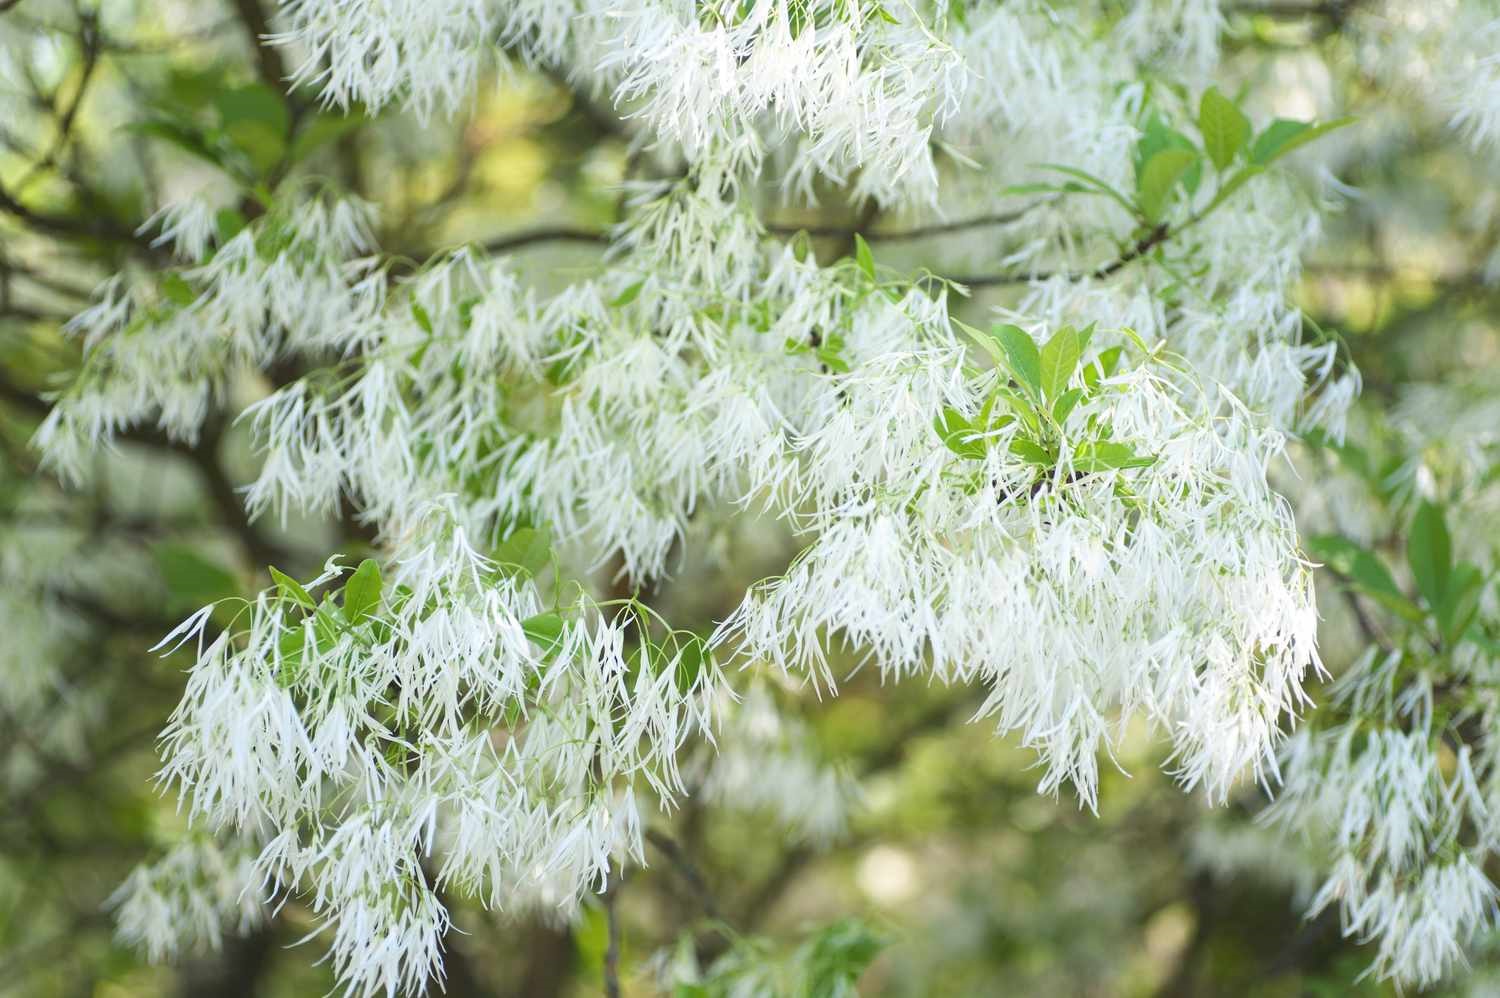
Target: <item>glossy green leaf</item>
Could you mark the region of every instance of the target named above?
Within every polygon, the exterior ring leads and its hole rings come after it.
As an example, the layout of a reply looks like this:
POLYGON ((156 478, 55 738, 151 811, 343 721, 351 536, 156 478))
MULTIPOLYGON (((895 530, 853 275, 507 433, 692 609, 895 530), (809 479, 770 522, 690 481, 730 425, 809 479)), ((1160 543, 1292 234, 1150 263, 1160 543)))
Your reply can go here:
POLYGON ((1444 641, 1451 646, 1460 640, 1477 615, 1486 580, 1481 570, 1471 563, 1461 562, 1452 570, 1443 600, 1435 609, 1434 614, 1444 641))
POLYGON ((983 439, 975 439, 976 428, 963 414, 950 407, 945 407, 934 421, 934 430, 947 448, 954 453, 961 457, 978 460, 985 457, 987 449, 983 439))
POLYGON ((505 568, 523 572, 534 578, 551 564, 551 542, 550 533, 546 527, 527 527, 514 530, 507 539, 498 546, 494 554, 495 561, 505 568))
POLYGON ((1161 221, 1173 190, 1198 160, 1198 154, 1193 150, 1178 148, 1167 148, 1156 153, 1143 165, 1138 184, 1138 205, 1144 217, 1151 222, 1161 221))
POLYGON ((1056 462, 1055 455, 1035 442, 1025 438, 1019 437, 1012 440, 1009 448, 1010 452, 1028 463, 1044 467, 1052 467, 1056 462))
POLYGON ((1307 538, 1304 545, 1310 556, 1350 582, 1359 591, 1376 600, 1388 609, 1413 622, 1420 621, 1424 615, 1400 590, 1386 566, 1375 554, 1357 543, 1338 535, 1322 534, 1307 538))
POLYGON ((1000 348, 1006 366, 1013 378, 1035 396, 1040 396, 1042 385, 1041 357, 1035 339, 1015 325, 1003 324, 992 327, 991 335, 1000 348))
POLYGON ((167 590, 168 612, 177 613, 197 609, 208 604, 239 595, 239 585, 233 573, 187 544, 165 543, 155 548, 153 552, 159 573, 167 590))
POLYGON ((1074 453, 1073 465, 1079 471, 1088 473, 1113 470, 1147 467, 1156 462, 1154 457, 1138 455, 1131 445, 1112 441, 1099 441, 1083 444, 1074 453))
POLYGON ((280 598, 292 601, 309 610, 316 608, 316 604, 309 592, 296 580, 281 571, 274 566, 268 566, 270 574, 276 586, 280 598))
POLYGON ((1198 116, 1198 127, 1204 141, 1205 152, 1218 170, 1225 170, 1247 145, 1251 136, 1251 123, 1241 110, 1215 87, 1209 87, 1201 97, 1198 116))
POLYGON ((614 299, 609 304, 610 308, 622 308, 630 304, 638 298, 646 281, 642 279, 635 282, 627 287, 614 299))
POLYGON ((1056 331, 1040 351, 1040 384, 1043 397, 1049 401, 1055 401, 1065 393, 1080 358, 1082 345, 1077 331, 1072 326, 1066 326, 1056 331))
POLYGON ((1086 390, 1079 388, 1075 388, 1067 391, 1058 397, 1053 407, 1052 414, 1054 421, 1060 425, 1065 424, 1068 417, 1084 396, 1086 390))
POLYGON ((565 622, 559 614, 552 612, 546 612, 528 618, 521 623, 522 629, 528 639, 539 647, 544 658, 549 657, 561 650, 565 628, 565 622))
POLYGON ((1249 156, 1251 164, 1266 166, 1314 140, 1322 136, 1352 123, 1354 119, 1347 117, 1319 124, 1282 119, 1276 119, 1254 139, 1249 156))
POLYGON ((1423 500, 1413 518, 1407 538, 1407 559, 1418 589, 1430 608, 1436 609, 1443 602, 1447 589, 1452 562, 1451 541, 1441 509, 1423 500))
POLYGON ((382 578, 378 564, 372 559, 364 559, 344 585, 343 612, 345 619, 352 623, 359 623, 380 604, 382 592, 382 578))
POLYGON ((856 233, 854 237, 855 245, 855 258, 858 267, 872 282, 876 280, 876 274, 875 263, 871 249, 865 240, 860 234, 856 233))

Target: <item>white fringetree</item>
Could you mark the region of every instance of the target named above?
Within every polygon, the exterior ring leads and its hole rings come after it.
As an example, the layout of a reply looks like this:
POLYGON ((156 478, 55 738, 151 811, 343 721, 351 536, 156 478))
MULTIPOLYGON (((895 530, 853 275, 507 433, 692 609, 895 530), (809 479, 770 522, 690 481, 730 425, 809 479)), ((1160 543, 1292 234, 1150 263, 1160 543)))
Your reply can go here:
MULTIPOLYGON (((202 161, 193 188, 163 192, 129 257, 66 325, 78 354, 31 439, 44 472, 80 489, 114 443, 149 436, 188 454, 234 425, 254 443, 254 476, 228 499, 252 528, 331 516, 359 525, 360 548, 323 550, 321 572, 292 576, 273 541, 259 544, 260 588, 222 592, 167 632, 154 651, 191 659, 178 706, 160 736, 160 782, 187 818, 179 839, 128 877, 111 902, 121 936, 159 959, 261 924, 291 898, 308 908, 339 984, 349 995, 418 994, 442 984, 452 896, 565 922, 600 897, 611 906, 635 868, 674 859, 669 823, 686 801, 770 815, 778 835, 815 844, 839 837, 860 797, 854 772, 820 760, 777 691, 806 686, 827 700, 858 666, 889 682, 976 689, 973 718, 1035 753, 1041 790, 1099 808, 1100 774, 1142 724, 1157 732, 1171 777, 1210 803, 1273 798, 1239 840, 1204 830, 1206 861, 1223 865, 1295 850, 1314 870, 1307 910, 1335 909, 1379 977, 1421 988, 1452 974, 1495 920, 1500 768, 1494 367, 1460 395, 1416 385, 1378 409, 1354 409, 1362 380, 1347 343, 1306 318, 1293 295, 1326 216, 1351 192, 1309 155, 1352 147, 1336 108, 1278 100, 1277 83, 1226 71, 1223 46, 1234 11, 1214 0, 1052 4, 1037 0, 283 0, 258 27, 264 81, 224 92, 209 115, 140 113, 132 134, 202 161), (612 123, 629 149, 613 226, 536 236, 598 242, 589 264, 538 278, 498 244, 391 245, 380 185, 352 189, 322 168, 352 122, 399 117, 409 143, 464 116, 500 80, 551 77, 612 123), (791 534, 797 552, 711 622, 673 620, 651 595, 691 551, 750 524, 791 534), (1323 664, 1313 580, 1319 564, 1357 619, 1363 651, 1323 664)), ((1463 2, 1328 5, 1370 73, 1435 111, 1454 150, 1500 162, 1500 10, 1463 2)), ((715 962, 688 948, 658 955, 652 973, 689 994, 844 993, 879 943, 865 928, 843 922, 789 956, 737 945, 715 962)), ((15 656, 63 665, 56 603, 15 607, 15 656)), ((57 571, 18 549, 1 600, 24 600, 18 579, 57 571)), ((2 696, 22 706, 49 682, 8 669, 2 696)), ((618 989, 618 945, 611 941, 603 977, 618 989)))

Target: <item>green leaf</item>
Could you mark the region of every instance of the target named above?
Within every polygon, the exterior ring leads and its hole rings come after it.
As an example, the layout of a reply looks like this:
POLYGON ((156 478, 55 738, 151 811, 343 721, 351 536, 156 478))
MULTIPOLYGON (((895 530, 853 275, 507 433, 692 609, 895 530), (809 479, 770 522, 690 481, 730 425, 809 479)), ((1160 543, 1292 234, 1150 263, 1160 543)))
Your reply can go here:
POLYGON ((299 623, 294 629, 283 633, 278 642, 278 650, 280 658, 280 664, 277 676, 277 683, 283 688, 290 688, 300 676, 306 651, 307 637, 305 627, 299 623))
POLYGON ((1009 448, 1010 452, 1028 463, 1044 467, 1052 467, 1056 462, 1055 455, 1032 440, 1021 437, 1017 437, 1012 440, 1009 448))
POLYGON ((519 570, 532 577, 539 575, 551 562, 551 540, 547 526, 539 527, 523 527, 513 531, 507 539, 498 546, 494 554, 494 560, 503 567, 519 570))
POLYGON ((153 552, 158 569, 168 593, 168 611, 174 614, 199 608, 223 599, 239 595, 239 585, 233 573, 200 553, 191 546, 177 543, 166 543, 156 547, 153 552))
POLYGON ((161 281, 161 291, 169 300, 184 307, 193 304, 197 299, 197 294, 188 282, 178 273, 174 271, 169 271, 163 274, 161 281))
POLYGON ((345 114, 320 113, 314 116, 305 126, 300 129, 291 144, 289 157, 292 162, 301 162, 329 143, 340 139, 369 123, 369 119, 364 114, 351 113, 345 114))
POLYGON ((1423 612, 1410 602, 1400 590, 1386 566, 1373 552, 1342 536, 1331 534, 1310 536, 1303 544, 1309 555, 1352 583, 1357 589, 1399 615, 1415 623, 1423 618, 1423 612))
POLYGON ((310 610, 315 608, 316 604, 309 592, 297 581, 273 566, 268 566, 270 574, 276 586, 280 598, 290 600, 310 610))
POLYGON ((1452 571, 1443 601, 1435 608, 1435 614, 1444 642, 1450 646, 1457 643, 1477 615, 1480 599, 1485 587, 1485 577, 1478 567, 1468 562, 1460 562, 1452 571))
POLYGON ((856 233, 854 237, 855 243, 855 258, 858 267, 873 283, 876 279, 875 263, 870 247, 861 235, 856 233))
POLYGON ((233 122, 225 128, 225 135, 250 161, 257 175, 262 177, 271 173, 280 163, 286 152, 286 139, 263 122, 246 120, 233 122))
POLYGON ((211 148, 201 133, 193 126, 169 119, 154 119, 126 125, 124 129, 136 134, 165 141, 181 150, 207 162, 219 169, 224 169, 224 162, 219 152, 211 148))
POLYGON ((822 364, 830 370, 836 373, 848 373, 851 368, 838 349, 827 346, 816 348, 815 354, 822 364))
POLYGON ((1043 397, 1051 402, 1058 399, 1066 392, 1081 355, 1081 342, 1077 332, 1072 326, 1065 326, 1055 332, 1040 352, 1040 383, 1043 397))
POLYGON ((218 211, 215 216, 215 228, 220 244, 226 243, 244 229, 248 223, 243 214, 234 208, 226 207, 218 211))
POLYGON ((1139 456, 1131 445, 1110 441, 1098 441, 1084 444, 1077 449, 1074 454, 1073 464, 1076 470, 1087 473, 1114 470, 1147 467, 1155 463, 1155 457, 1139 456))
POLYGON ((989 402, 1002 404, 1034 434, 1039 433, 1041 428, 1041 420, 1036 410, 1028 400, 1007 388, 997 389, 989 402))
POLYGON ((614 299, 609 304, 610 308, 622 308, 630 304, 638 298, 644 286, 645 280, 641 279, 628 286, 614 299))
POLYGON ((253 83, 238 87, 218 90, 214 97, 214 102, 226 131, 237 122, 253 122, 262 126, 274 135, 283 138, 288 134, 291 120, 286 106, 279 95, 269 87, 259 83, 253 83))
MULTIPOLYGON (((1147 121, 1133 153, 1133 167, 1138 184, 1147 163, 1159 152, 1166 149, 1182 149, 1198 153, 1198 148, 1189 137, 1167 125, 1159 115, 1153 114, 1147 121)), ((1184 185, 1190 193, 1195 193, 1201 180, 1202 171, 1201 164, 1196 161, 1183 178, 1184 185)))
POLYGON ((342 627, 338 619, 333 614, 333 604, 330 596, 325 596, 322 604, 317 608, 312 617, 314 634, 318 651, 326 653, 334 648, 338 642, 342 627))
POLYGON ((857 995, 856 983, 876 957, 888 944, 888 940, 860 920, 851 918, 834 922, 800 947, 796 955, 798 964, 803 968, 804 981, 797 994, 821 998, 853 998, 857 995))
POLYGON ((1157 222, 1161 220, 1168 204, 1172 191, 1198 159, 1197 151, 1181 148, 1168 148, 1155 153, 1144 165, 1139 176, 1138 189, 1138 204, 1142 214, 1148 221, 1157 222))
POLYGON ((1069 415, 1084 396, 1086 390, 1079 388, 1069 390, 1058 397, 1053 407, 1052 413, 1054 421, 1060 426, 1065 423, 1069 415))
POLYGON ((996 365, 1003 368, 1005 364, 1004 355, 998 342, 990 335, 954 317, 953 323, 966 335, 984 350, 996 365))
POLYGON ((382 578, 378 564, 372 559, 364 559, 344 585, 343 616, 351 623, 359 623, 380 604, 382 592, 382 578))
POLYGON ((527 638, 537 645, 541 650, 544 658, 552 656, 562 648, 565 623, 559 613, 547 612, 528 618, 520 623, 527 638))
POLYGON ((961 412, 946 406, 934 420, 934 429, 945 446, 951 451, 961 457, 968 459, 981 460, 986 456, 987 448, 984 439, 975 439, 976 428, 961 412))
POLYGON ((674 675, 674 682, 678 692, 685 695, 689 692, 702 672, 704 665, 712 661, 712 654, 701 637, 694 635, 682 642, 676 663, 674 675))
POLYGON ((410 300, 410 308, 413 318, 421 329, 430 337, 434 332, 434 326, 431 318, 425 307, 420 304, 414 296, 410 300))
POLYGON ((1422 501, 1413 519, 1407 538, 1407 557, 1418 589, 1431 609, 1435 609, 1442 604, 1446 593, 1452 564, 1451 541, 1440 509, 1427 501, 1422 501))
POLYGON ((1110 376, 1114 373, 1123 354, 1123 347, 1116 346, 1106 349, 1084 366, 1083 379, 1086 390, 1090 393, 1096 391, 1101 380, 1110 376))
POLYGON ((1044 163, 1039 165, 1040 168, 1056 171, 1083 181, 1096 193, 1105 195, 1113 199, 1123 206, 1131 215, 1135 214, 1135 206, 1118 190, 1099 178, 1080 169, 1060 164, 1044 163))
POLYGON ((1251 148, 1249 159, 1252 164, 1265 166, 1318 138, 1353 122, 1353 118, 1347 117, 1320 124, 1281 119, 1277 119, 1257 136, 1251 148))
POLYGON ((1264 172, 1265 167, 1257 165, 1248 165, 1242 167, 1221 184, 1214 197, 1201 213, 1200 217, 1205 217, 1225 201, 1250 180, 1264 172))
POLYGON ((1041 393, 1042 377, 1041 358, 1035 340, 1027 333, 1015 325, 1004 324, 992 327, 991 335, 1001 348, 1007 369, 1017 382, 1037 396, 1041 393))
POLYGON ((1239 108, 1215 87, 1209 87, 1201 97, 1198 118, 1198 128, 1204 140, 1204 149, 1218 171, 1226 169, 1249 142, 1251 135, 1251 123, 1239 108))

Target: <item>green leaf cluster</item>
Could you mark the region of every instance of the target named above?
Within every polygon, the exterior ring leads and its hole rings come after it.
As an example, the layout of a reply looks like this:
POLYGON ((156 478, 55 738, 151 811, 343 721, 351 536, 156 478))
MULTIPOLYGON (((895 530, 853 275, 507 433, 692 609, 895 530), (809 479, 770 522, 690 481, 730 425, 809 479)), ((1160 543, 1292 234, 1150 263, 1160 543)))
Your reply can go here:
MULTIPOLYGON (((1085 364, 1083 359, 1094 332, 1093 325, 1080 331, 1070 326, 1059 328, 1041 348, 1029 334, 1014 325, 996 325, 987 332, 960 323, 960 327, 988 353, 1008 379, 994 387, 974 420, 952 407, 945 407, 934 420, 934 431, 948 449, 963 459, 984 460, 992 443, 994 431, 1014 425, 1017 431, 1008 444, 1011 453, 1045 472, 1058 465, 1065 438, 1063 428, 1078 405, 1099 396, 1102 380, 1113 373, 1123 354, 1119 347, 1109 348, 1085 364)), ((1109 427, 1091 415, 1081 443, 1074 444, 1070 464, 1076 474, 1150 466, 1155 458, 1137 454, 1130 445, 1108 439, 1109 427)))

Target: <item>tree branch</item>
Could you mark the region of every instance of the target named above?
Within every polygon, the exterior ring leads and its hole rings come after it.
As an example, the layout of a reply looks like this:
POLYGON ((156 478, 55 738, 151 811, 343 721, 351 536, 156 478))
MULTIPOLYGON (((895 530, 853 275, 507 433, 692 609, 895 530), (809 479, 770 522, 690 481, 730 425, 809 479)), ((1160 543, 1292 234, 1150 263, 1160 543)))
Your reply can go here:
POLYGON ((22 195, 35 179, 48 169, 56 165, 71 137, 76 120, 98 66, 102 42, 96 13, 80 13, 79 31, 83 57, 82 70, 77 88, 72 98, 59 117, 56 135, 51 146, 45 155, 31 166, 15 185, 17 194, 22 195))
POLYGON ((257 61, 258 71, 261 81, 279 95, 285 92, 286 70, 279 50, 265 40, 270 33, 268 22, 258 0, 233 0, 237 16, 254 49, 257 61))
POLYGON ((1008 274, 980 275, 950 278, 954 282, 971 288, 1029 283, 1058 278, 1074 282, 1089 278, 1100 280, 1110 277, 1130 264, 1146 255, 1169 239, 1174 232, 1167 223, 1161 223, 1147 233, 1117 258, 1091 271, 1036 271, 1008 274))
POLYGON ((682 846, 670 836, 656 829, 651 829, 646 834, 646 839, 670 862, 674 865, 692 890, 700 906, 708 917, 717 920, 721 918, 719 907, 704 877, 688 856, 682 846))
POLYGON ((1010 212, 991 213, 957 221, 930 224, 901 230, 862 232, 857 226, 799 226, 787 224, 771 224, 766 227, 767 231, 777 235, 788 236, 804 233, 811 237, 852 239, 853 235, 860 234, 872 240, 886 242, 909 241, 978 228, 1007 225, 1019 221, 1038 208, 1055 199, 1046 198, 1010 212))
POLYGON ((621 882, 617 881, 604 892, 603 899, 607 922, 607 945, 604 957, 603 973, 605 995, 609 998, 622 998, 619 977, 620 951, 620 928, 616 908, 616 896, 621 882))

